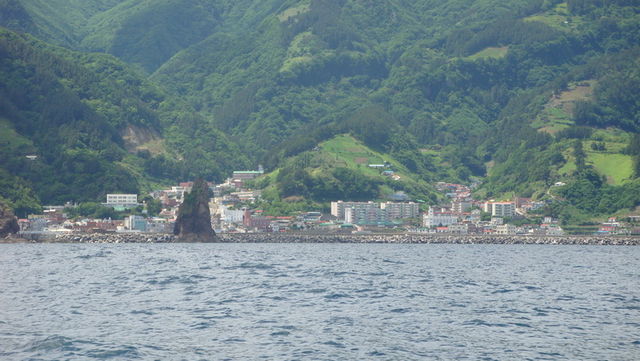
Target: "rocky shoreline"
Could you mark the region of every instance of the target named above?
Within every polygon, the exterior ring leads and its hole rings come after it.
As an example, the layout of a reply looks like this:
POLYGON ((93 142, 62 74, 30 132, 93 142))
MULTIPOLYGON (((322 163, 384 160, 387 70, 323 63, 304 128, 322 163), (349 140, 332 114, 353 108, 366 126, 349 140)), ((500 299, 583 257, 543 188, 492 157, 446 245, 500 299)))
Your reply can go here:
MULTIPOLYGON (((219 234, 219 242, 224 243, 385 243, 408 244, 537 244, 560 245, 613 245, 640 246, 640 237, 626 236, 570 236, 478 235, 426 234, 367 234, 363 235, 341 234, 316 234, 294 233, 275 234, 271 233, 255 233, 251 234, 219 234)), ((102 234, 72 233, 67 234, 39 236, 29 240, 13 238, 0 239, 0 243, 17 243, 21 242, 40 243, 180 243, 179 238, 171 234, 129 233, 112 233, 102 234)))

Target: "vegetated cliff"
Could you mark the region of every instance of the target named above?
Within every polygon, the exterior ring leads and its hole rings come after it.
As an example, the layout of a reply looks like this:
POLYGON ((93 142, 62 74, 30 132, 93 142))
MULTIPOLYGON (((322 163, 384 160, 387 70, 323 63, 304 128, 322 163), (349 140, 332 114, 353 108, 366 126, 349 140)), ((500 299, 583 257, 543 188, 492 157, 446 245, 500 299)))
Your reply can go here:
POLYGON ((178 240, 184 242, 216 242, 218 238, 211 226, 211 218, 208 204, 209 198, 209 191, 207 183, 202 178, 195 181, 191 192, 185 195, 185 199, 180 207, 174 230, 174 234, 178 236, 178 240))
POLYGON ((9 202, 18 217, 40 212, 41 204, 63 204, 68 201, 93 202, 103 200, 106 193, 136 193, 147 188, 148 181, 168 183, 199 176, 218 181, 223 178, 222 170, 245 167, 246 157, 236 155, 240 152, 221 131, 215 129, 189 108, 114 57, 103 54, 85 54, 50 45, 30 35, 17 33, 0 27, 0 196, 9 202), (194 133, 202 137, 194 141, 194 133))
POLYGON ((3 238, 11 234, 16 234, 19 230, 19 226, 16 218, 12 211, 7 205, 0 201, 0 237, 3 238))

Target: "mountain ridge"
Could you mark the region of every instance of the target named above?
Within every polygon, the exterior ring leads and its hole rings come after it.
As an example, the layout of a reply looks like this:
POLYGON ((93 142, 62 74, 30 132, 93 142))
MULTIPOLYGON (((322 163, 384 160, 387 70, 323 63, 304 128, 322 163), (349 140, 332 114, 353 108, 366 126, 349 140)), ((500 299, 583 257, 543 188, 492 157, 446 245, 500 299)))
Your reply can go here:
MULTIPOLYGON (((246 156, 238 164, 264 164, 270 170, 279 169, 322 142, 345 133, 401 161, 418 176, 431 180, 443 164, 450 167, 444 180, 467 181, 473 176, 487 179, 478 194, 488 196, 514 193, 544 198, 550 183, 584 177, 593 172, 612 183, 595 184, 599 197, 626 192, 625 185, 635 183, 637 153, 629 149, 638 129, 638 106, 631 92, 638 84, 637 46, 640 42, 640 19, 638 6, 633 1, 617 0, 606 3, 590 0, 548 1, 397 1, 384 3, 338 0, 235 2, 220 0, 189 2, 166 0, 159 2, 136 2, 137 10, 129 13, 120 10, 135 4, 130 1, 111 1, 102 8, 79 7, 93 11, 76 50, 89 47, 91 36, 104 43, 91 49, 110 52, 149 75, 146 80, 159 85, 173 103, 181 103, 181 120, 163 121, 161 135, 171 140, 167 143, 196 160, 210 153, 200 146, 207 143, 207 134, 215 134, 228 148, 246 156), (554 106, 550 100, 585 82, 592 82, 592 95, 572 99, 565 108, 554 106), (587 147, 585 167, 575 167, 576 139, 587 147), (195 37, 178 43, 162 42, 185 31, 192 31, 195 37), (602 164, 623 160, 626 169, 621 173, 602 164), (180 27, 182 18, 203 7, 192 23, 180 27), (109 40, 111 35, 120 31, 121 43, 109 40), (100 31, 110 21, 120 25, 100 31), (176 14, 175 21, 165 18, 167 13, 176 14)), ((160 152, 151 156, 156 175, 173 164, 160 152)), ((228 159, 208 176, 221 177, 234 162, 228 159)), ((567 208, 581 203, 568 197, 567 208)), ((217 162, 208 155, 210 165, 217 162)))

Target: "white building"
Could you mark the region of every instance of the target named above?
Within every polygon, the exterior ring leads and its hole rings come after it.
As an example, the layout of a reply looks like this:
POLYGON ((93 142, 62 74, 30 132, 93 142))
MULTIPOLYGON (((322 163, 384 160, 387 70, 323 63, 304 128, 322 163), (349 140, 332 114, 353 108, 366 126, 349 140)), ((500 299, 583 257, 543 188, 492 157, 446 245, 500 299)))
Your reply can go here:
POLYGON ((346 223, 357 224, 359 225, 370 224, 368 225, 384 223, 388 222, 388 218, 386 210, 376 207, 351 207, 345 209, 345 214, 344 219, 346 223))
POLYGON ((509 224, 503 224, 495 227, 496 231, 497 234, 504 235, 515 235, 517 231, 517 227, 513 225, 509 224))
POLYGON ((486 202, 484 206, 484 211, 491 214, 492 216, 501 217, 513 217, 515 214, 515 202, 486 202))
POLYGON ((437 209, 433 207, 430 207, 428 213, 423 216, 423 227, 430 228, 440 226, 448 226, 454 224, 458 222, 458 215, 451 212, 441 209, 437 209))
POLYGON ((546 228, 546 235, 553 236, 560 236, 564 235, 564 231, 558 226, 553 226, 546 228))
POLYGON ((175 198, 179 198, 180 199, 184 198, 184 194, 187 193, 191 192, 191 187, 179 186, 172 186, 170 191, 169 191, 175 198))
POLYGON ((107 200, 104 204, 111 207, 122 207, 131 208, 136 207, 139 205, 137 197, 139 197, 135 194, 107 194, 107 200))
POLYGON ((261 195, 261 191, 257 190, 253 191, 245 191, 233 192, 229 194, 232 196, 237 196, 240 201, 247 202, 255 202, 261 195))
POLYGON ((463 201, 453 201, 451 204, 451 208, 452 212, 457 213, 463 213, 469 211, 472 207, 473 203, 471 201, 467 201, 461 200, 463 201))
POLYGON ((419 216, 420 212, 418 204, 413 202, 393 202, 375 203, 371 201, 367 202, 348 202, 338 201, 331 203, 331 214, 339 220, 344 220, 350 223, 358 223, 352 220, 359 220, 366 223, 372 223, 376 221, 381 222, 386 222, 390 220, 399 219, 414 218, 419 216), (349 218, 347 220, 347 212, 349 212, 349 218))
POLYGON ((378 204, 370 201, 368 202, 348 202, 339 201, 335 202, 331 202, 331 215, 335 217, 339 220, 345 220, 345 211, 347 208, 351 208, 357 211, 371 209, 380 208, 378 204))
POLYGON ((221 221, 228 223, 242 224, 243 223, 244 211, 242 210, 230 210, 228 207, 224 206, 220 206, 219 210, 220 214, 220 217, 221 221))
POLYGON ((452 224, 448 226, 448 230, 450 233, 457 234, 468 234, 470 230, 470 224, 468 223, 455 223, 457 224, 452 224))
POLYGON ((412 202, 386 202, 380 204, 380 209, 386 210, 388 219, 399 219, 414 218, 419 216, 419 204, 412 202))
POLYGON ((133 231, 138 231, 143 232, 147 231, 147 220, 143 217, 135 215, 130 215, 124 219, 124 226, 126 230, 133 231))

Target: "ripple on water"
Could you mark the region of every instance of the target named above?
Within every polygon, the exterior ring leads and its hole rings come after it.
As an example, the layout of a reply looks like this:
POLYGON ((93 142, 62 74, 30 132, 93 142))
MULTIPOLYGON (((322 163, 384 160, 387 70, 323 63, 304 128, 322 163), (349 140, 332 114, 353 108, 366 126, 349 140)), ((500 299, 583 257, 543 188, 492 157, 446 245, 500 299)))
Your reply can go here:
POLYGON ((154 312, 150 310, 134 310, 130 311, 130 314, 139 315, 137 314, 148 315, 155 315, 155 312, 154 312))
POLYGON ((531 328, 531 325, 527 323, 513 323, 511 324, 518 327, 531 328))
POLYGON ((345 348, 345 345, 339 342, 335 341, 325 341, 327 342, 323 342, 322 344, 342 349, 345 348))
POLYGON ((469 326, 478 326, 497 327, 507 327, 508 325, 504 323, 492 323, 479 319, 472 319, 474 320, 466 321, 462 325, 469 326))
POLYGON ((327 291, 327 289, 321 288, 315 288, 305 291, 308 293, 315 294, 326 293, 327 291))
POLYGON ((332 293, 327 295, 323 297, 328 300, 333 300, 347 298, 351 298, 351 296, 347 294, 343 293, 332 293))
POLYGON ((174 283, 183 284, 194 284, 198 282, 191 277, 189 276, 170 276, 163 279, 152 279, 146 282, 149 284, 154 285, 158 285, 162 286, 167 285, 174 283))
POLYGON ((244 269, 253 269, 260 270, 273 269, 274 265, 267 264, 263 263, 245 262, 240 264, 237 268, 244 269))
POLYGON ((135 359, 142 358, 137 348, 133 346, 116 346, 111 348, 103 348, 86 351, 86 355, 92 358, 103 359, 109 359, 113 358, 124 359, 135 359))
POLYGON ((290 334, 290 332, 285 330, 281 330, 273 332, 269 335, 272 336, 276 337, 279 336, 289 336, 290 334))
POLYGON ((386 263, 397 264, 399 265, 406 264, 406 263, 402 261, 398 261, 390 259, 383 259, 383 262, 386 263))
POLYGON ((395 308, 390 310, 391 313, 406 313, 411 312, 411 309, 409 308, 395 308))
POLYGON ((216 322, 212 320, 208 320, 210 321, 204 321, 195 323, 191 325, 192 330, 193 329, 200 330, 208 329, 214 327, 216 324, 216 322))
POLYGON ((74 258, 79 259, 86 259, 110 257, 114 253, 108 250, 101 250, 97 252, 92 254, 79 255, 74 258))
POLYGON ((36 340, 32 342, 25 347, 26 352, 34 353, 56 351, 77 351, 80 349, 74 346, 74 341, 70 338, 58 335, 52 335, 40 340, 36 340))
POLYGON ((514 292, 516 290, 512 289, 499 289, 492 292, 490 293, 494 294, 498 294, 514 292))

